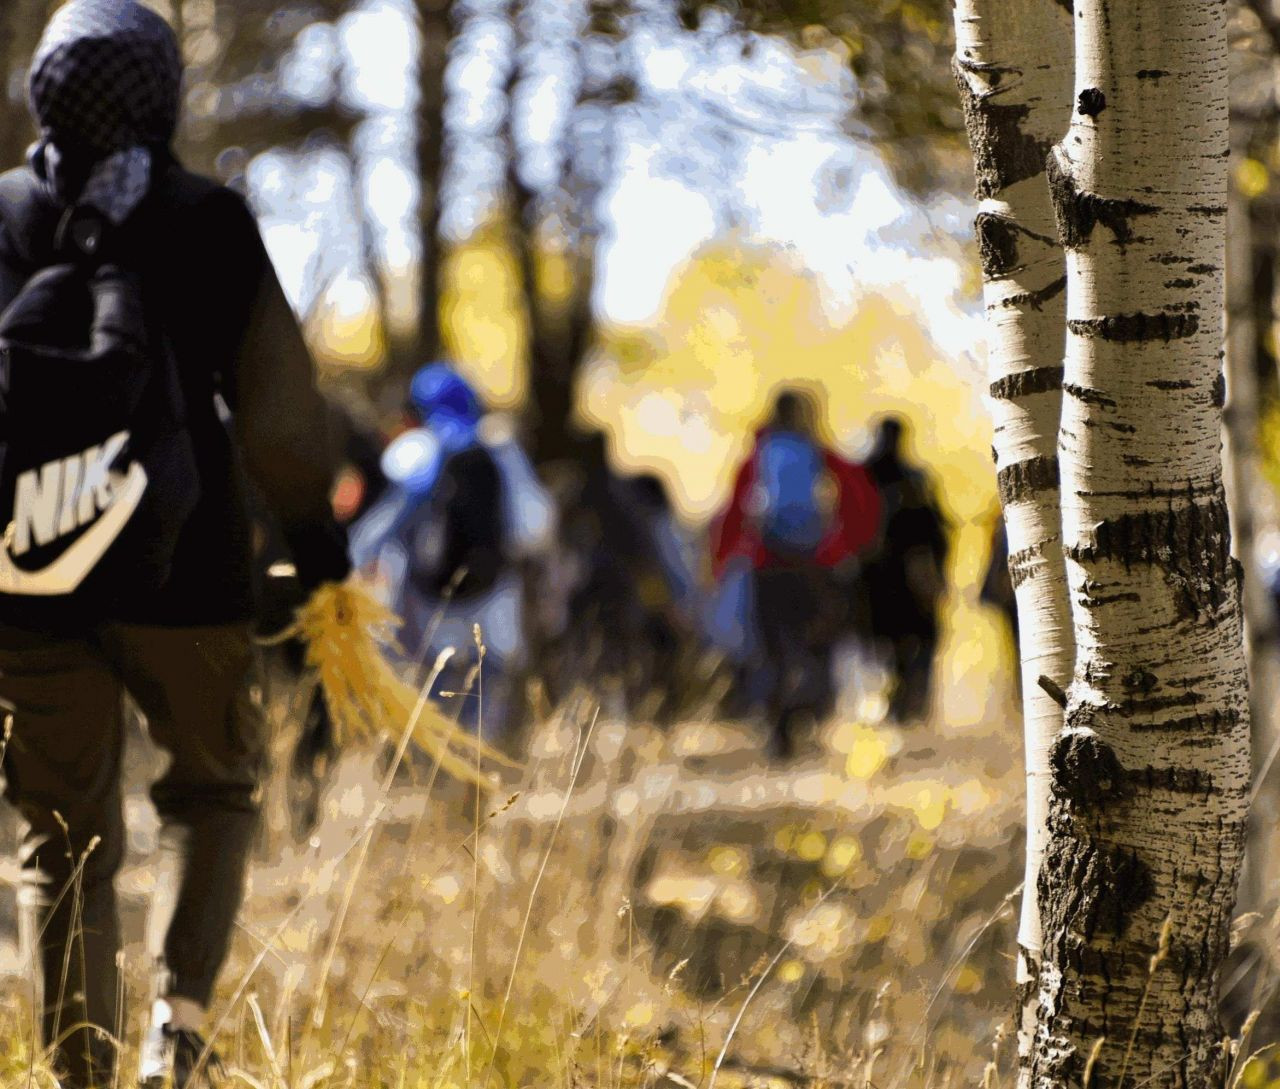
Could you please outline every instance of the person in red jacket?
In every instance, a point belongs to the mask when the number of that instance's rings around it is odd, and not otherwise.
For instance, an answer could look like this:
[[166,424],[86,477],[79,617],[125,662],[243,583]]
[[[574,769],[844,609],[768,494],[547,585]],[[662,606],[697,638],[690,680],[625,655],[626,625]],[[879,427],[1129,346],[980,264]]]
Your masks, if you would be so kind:
[[769,749],[782,759],[792,755],[797,723],[806,716],[816,720],[829,712],[834,696],[831,669],[832,638],[840,620],[832,611],[845,596],[836,592],[836,573],[849,567],[875,540],[880,522],[880,496],[867,470],[840,457],[817,438],[814,400],[803,391],[788,389],[778,395],[767,423],[757,434],[752,451],[738,471],[731,499],[712,531],[712,559],[716,578],[749,567],[755,615],[743,617],[744,624],[754,623],[757,639],[745,666],[763,697],[772,730]]

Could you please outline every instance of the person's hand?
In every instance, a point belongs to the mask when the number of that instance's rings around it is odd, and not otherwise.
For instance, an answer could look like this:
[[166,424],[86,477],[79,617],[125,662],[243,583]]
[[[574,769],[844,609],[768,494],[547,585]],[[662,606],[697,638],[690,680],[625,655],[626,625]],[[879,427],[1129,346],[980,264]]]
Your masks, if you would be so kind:
[[346,533],[331,519],[327,524],[320,524],[287,533],[289,550],[294,560],[299,583],[308,597],[324,583],[345,581],[351,572],[351,563],[348,555]]

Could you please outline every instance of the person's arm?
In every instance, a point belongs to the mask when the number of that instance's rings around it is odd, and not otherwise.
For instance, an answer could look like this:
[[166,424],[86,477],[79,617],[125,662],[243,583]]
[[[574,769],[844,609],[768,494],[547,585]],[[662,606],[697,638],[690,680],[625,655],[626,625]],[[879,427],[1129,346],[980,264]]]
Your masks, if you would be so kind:
[[739,469],[730,501],[723,513],[712,528],[711,537],[713,573],[719,579],[727,562],[732,556],[753,551],[747,539],[749,524],[747,507],[756,478],[754,455],[747,459]]
[[838,489],[838,533],[829,543],[832,563],[860,555],[875,541],[880,527],[882,503],[879,491],[867,470],[832,453],[827,453],[827,469],[836,477]]
[[29,274],[13,247],[6,227],[0,221],[0,312],[7,308],[24,286]]
[[316,388],[313,363],[298,324],[278,280],[249,209],[237,195],[221,189],[203,203],[207,227],[222,234],[211,240],[221,255],[243,266],[224,269],[232,293],[240,283],[248,286],[241,308],[242,329],[231,344],[230,363],[222,376],[221,391],[232,413],[235,432],[248,472],[280,524],[304,587],[309,590],[326,581],[341,581],[350,571],[345,535],[333,516],[329,498],[334,472],[327,434],[328,412]]

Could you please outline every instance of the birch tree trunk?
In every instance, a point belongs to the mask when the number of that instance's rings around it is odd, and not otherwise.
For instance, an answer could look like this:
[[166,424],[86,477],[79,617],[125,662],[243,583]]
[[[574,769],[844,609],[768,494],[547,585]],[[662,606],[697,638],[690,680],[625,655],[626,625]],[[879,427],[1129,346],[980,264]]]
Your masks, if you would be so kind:
[[1068,272],[1068,328],[1060,449],[1063,525],[1078,655],[1062,734],[1051,755],[1050,839],[1039,885],[1045,943],[1030,1079],[1035,1086],[1222,1086],[1226,1068],[1217,1008],[1218,982],[1242,855],[1249,778],[1248,695],[1240,616],[1239,566],[1231,557],[1221,459],[1224,225],[1227,190],[1227,65],[1224,4],[1197,0],[1076,0],[1076,112],[1048,170]]
[[959,0],[955,8],[956,52],[954,67],[973,153],[980,210],[975,223],[984,275],[988,363],[998,484],[1009,540],[1009,570],[1016,594],[1020,640],[1027,791],[1026,873],[1019,930],[1018,984],[1021,1013],[1019,1053],[1025,1067],[1031,1044],[1041,951],[1041,932],[1035,885],[1046,845],[1049,796],[1049,751],[1062,725],[1062,707],[1049,693],[1067,688],[1075,656],[1062,550],[1057,449],[1065,335],[1066,271],[1045,174],[1046,153],[1069,124],[1071,87],[1071,18],[1056,0]]

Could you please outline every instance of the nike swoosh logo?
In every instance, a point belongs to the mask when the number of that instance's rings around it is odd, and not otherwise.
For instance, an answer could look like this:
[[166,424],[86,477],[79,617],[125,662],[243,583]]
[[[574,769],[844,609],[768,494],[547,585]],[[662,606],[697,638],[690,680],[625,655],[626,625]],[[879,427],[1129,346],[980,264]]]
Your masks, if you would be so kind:
[[138,506],[148,484],[147,474],[140,463],[134,462],[127,473],[114,487],[112,503],[93,524],[61,556],[45,567],[36,571],[23,570],[14,564],[7,544],[0,544],[0,593],[30,596],[57,596],[72,593],[95,566],[118,536]]

